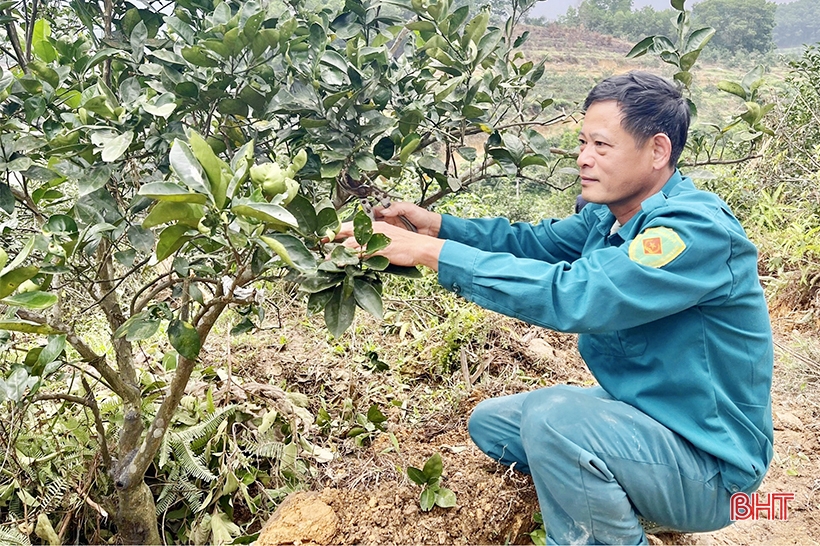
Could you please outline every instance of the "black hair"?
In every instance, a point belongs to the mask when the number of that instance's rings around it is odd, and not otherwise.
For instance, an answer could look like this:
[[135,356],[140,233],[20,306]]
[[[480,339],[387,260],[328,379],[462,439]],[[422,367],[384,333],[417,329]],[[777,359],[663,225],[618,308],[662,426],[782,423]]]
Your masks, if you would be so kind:
[[583,106],[584,113],[595,102],[613,100],[617,102],[622,115],[621,126],[634,137],[640,147],[650,138],[659,133],[667,135],[671,142],[670,166],[675,166],[685,146],[690,120],[690,109],[687,101],[682,96],[677,86],[668,80],[647,72],[633,71],[628,73],[607,78],[595,86],[588,95]]

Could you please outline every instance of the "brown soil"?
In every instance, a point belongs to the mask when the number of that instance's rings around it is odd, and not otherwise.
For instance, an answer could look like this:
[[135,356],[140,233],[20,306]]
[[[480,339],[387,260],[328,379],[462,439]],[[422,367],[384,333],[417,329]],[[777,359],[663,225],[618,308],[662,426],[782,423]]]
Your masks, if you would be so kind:
[[[453,374],[453,399],[431,414],[420,411],[418,420],[407,419],[407,411],[396,407],[388,416],[389,430],[395,435],[396,443],[386,434],[378,434],[370,446],[349,449],[323,467],[313,489],[338,517],[332,539],[326,543],[341,544],[530,544],[529,532],[537,527],[532,518],[539,508],[530,477],[492,462],[471,443],[465,425],[471,409],[483,398],[558,383],[592,384],[575,349],[575,338],[504,320],[503,332],[509,337],[504,344],[492,339],[480,361],[487,363],[474,372],[474,386],[467,390],[462,374]],[[743,521],[714,533],[650,537],[653,544],[819,544],[816,537],[820,537],[820,459],[817,433],[820,426],[820,411],[816,399],[818,386],[796,371],[792,339],[781,335],[775,373],[774,403],[775,429],[775,458],[759,493],[794,492],[796,498],[789,503],[788,520]],[[435,508],[423,513],[419,506],[420,487],[407,479],[406,466],[421,468],[432,454],[441,453],[444,473],[440,484],[457,494],[457,506],[449,509]],[[298,381],[308,391],[313,380],[324,381],[325,394],[333,390],[330,369],[313,363],[310,371]],[[336,378],[343,378],[348,392],[362,387],[356,378],[336,370]],[[294,536],[290,542],[311,543],[309,536]],[[546,378],[534,385],[525,381],[535,377]]]

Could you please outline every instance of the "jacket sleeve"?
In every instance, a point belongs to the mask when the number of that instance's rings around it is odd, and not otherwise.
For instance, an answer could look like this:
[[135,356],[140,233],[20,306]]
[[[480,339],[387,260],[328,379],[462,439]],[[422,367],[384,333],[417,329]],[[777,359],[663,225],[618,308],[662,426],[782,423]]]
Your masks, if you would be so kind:
[[521,222],[511,224],[505,218],[465,220],[442,214],[442,224],[439,234],[439,238],[458,242],[470,247],[489,252],[504,252],[520,258],[528,258],[550,263],[565,261],[572,262],[580,257],[590,229],[589,224],[592,220],[581,214],[575,214],[565,219],[558,219],[545,220],[536,225]]
[[596,333],[625,329],[648,323],[699,304],[721,303],[731,292],[733,278],[730,266],[734,237],[726,228],[701,214],[677,212],[674,217],[657,217],[647,222],[642,232],[651,227],[665,227],[674,231],[686,246],[673,260],[661,267],[645,266],[629,256],[630,240],[620,246],[597,249],[572,262],[549,263],[545,260],[519,257],[510,252],[481,250],[453,241],[446,241],[440,256],[438,277],[441,285],[486,308],[538,325],[563,332]]

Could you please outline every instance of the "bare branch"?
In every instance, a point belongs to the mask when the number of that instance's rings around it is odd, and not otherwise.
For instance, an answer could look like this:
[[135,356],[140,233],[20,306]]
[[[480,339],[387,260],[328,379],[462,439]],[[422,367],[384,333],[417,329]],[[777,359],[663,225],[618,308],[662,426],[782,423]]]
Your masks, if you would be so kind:
[[[7,36],[14,50],[16,59],[19,66],[24,72],[27,67],[26,57],[21,47],[15,26],[11,21],[5,24]],[[1,12],[4,15],[10,15],[7,9]]]
[[[162,437],[166,433],[197,360],[180,356],[177,368],[168,390],[168,395],[163,401],[139,448],[125,452],[114,474],[116,488],[120,490],[128,489],[142,482],[144,474],[161,445]],[[217,320],[233,299],[233,297],[222,299],[201,312],[194,324],[203,346]],[[232,294],[235,288],[243,286],[252,280],[254,274],[247,268],[240,268],[229,293]],[[218,293],[223,292],[220,286]]]
[[95,353],[76,333],[72,327],[57,319],[47,319],[43,316],[27,310],[19,309],[17,314],[20,318],[43,325],[48,325],[66,334],[66,340],[80,355],[88,364],[100,373],[112,390],[124,399],[139,400],[139,389],[125,383],[119,373],[108,365],[105,356]]

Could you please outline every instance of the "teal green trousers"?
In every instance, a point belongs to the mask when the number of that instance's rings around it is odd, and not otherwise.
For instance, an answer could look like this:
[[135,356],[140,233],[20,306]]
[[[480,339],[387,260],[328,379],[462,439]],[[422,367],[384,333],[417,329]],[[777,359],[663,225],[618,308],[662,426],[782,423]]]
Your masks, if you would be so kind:
[[697,449],[686,440],[635,408],[612,398],[600,387],[555,386],[530,392],[486,400],[479,404],[470,417],[469,428],[472,439],[483,452],[503,464],[532,475],[550,544],[647,544],[647,539],[639,517],[664,527],[684,532],[701,532],[719,529],[730,524],[730,493],[722,485],[716,458]]

